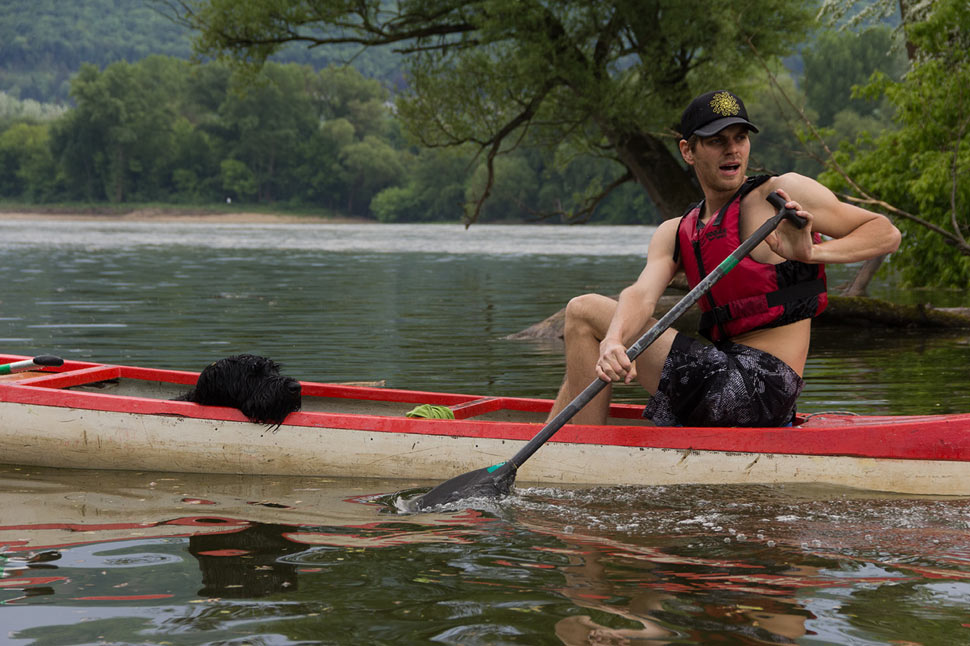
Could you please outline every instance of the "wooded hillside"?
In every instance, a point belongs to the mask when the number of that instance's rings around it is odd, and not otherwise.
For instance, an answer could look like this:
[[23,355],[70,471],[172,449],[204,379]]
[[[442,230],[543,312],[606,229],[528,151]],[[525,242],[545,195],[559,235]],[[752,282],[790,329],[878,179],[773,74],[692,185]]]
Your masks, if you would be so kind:
[[[133,63],[155,54],[187,59],[192,57],[192,31],[160,14],[161,4],[149,0],[4,0],[0,9],[0,92],[21,100],[29,99],[44,103],[65,103],[69,101],[70,80],[85,62],[101,68],[119,61]],[[402,81],[400,63],[390,52],[375,50],[362,52],[359,47],[343,46],[309,50],[305,47],[294,46],[274,57],[274,61],[310,64],[319,69],[352,61],[354,67],[365,76],[394,86]]]

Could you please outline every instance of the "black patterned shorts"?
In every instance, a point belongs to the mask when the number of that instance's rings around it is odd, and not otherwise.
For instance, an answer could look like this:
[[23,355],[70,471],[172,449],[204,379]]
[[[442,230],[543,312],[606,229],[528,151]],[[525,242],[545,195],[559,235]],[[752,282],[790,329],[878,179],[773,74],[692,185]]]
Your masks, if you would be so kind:
[[646,405],[643,415],[659,426],[779,427],[790,424],[794,417],[796,401],[804,385],[802,378],[790,367],[775,356],[748,346],[726,342],[710,345],[678,332],[664,364],[657,392]]

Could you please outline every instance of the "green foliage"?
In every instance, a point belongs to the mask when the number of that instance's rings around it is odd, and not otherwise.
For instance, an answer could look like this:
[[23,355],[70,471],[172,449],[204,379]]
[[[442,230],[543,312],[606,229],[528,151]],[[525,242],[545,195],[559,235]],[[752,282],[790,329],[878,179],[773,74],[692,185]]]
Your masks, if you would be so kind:
[[[33,201],[218,203],[230,198],[234,204],[273,203],[315,207],[389,221],[459,221],[471,181],[483,182],[480,170],[475,180],[474,148],[411,150],[400,133],[384,87],[352,69],[331,67],[317,72],[308,66],[268,63],[257,73],[219,62],[194,65],[175,58],[156,56],[133,63],[114,63],[101,70],[92,65],[83,66],[71,86],[76,108],[51,112],[46,121],[35,119],[36,111],[10,110],[11,118],[0,127],[0,198]],[[580,164],[563,164],[537,150],[524,150],[498,160],[502,183],[488,214],[489,219],[533,219],[536,211],[551,212],[565,204],[573,208],[588,192],[601,187],[614,161],[588,159]],[[608,199],[593,217],[627,222],[645,212],[642,195],[626,192]],[[8,104],[16,107],[28,103],[11,100]]]
[[42,122],[53,120],[62,116],[67,111],[64,106],[47,103],[42,103],[32,99],[19,100],[0,90],[0,125],[16,121]]
[[415,155],[406,155],[405,160],[408,178],[404,186],[395,186],[382,190],[372,199],[370,209],[381,222],[433,221],[455,222],[462,218],[462,205],[465,200],[465,188],[469,172],[470,154],[459,150],[422,149]]
[[153,54],[189,57],[191,48],[188,32],[154,11],[141,0],[87,0],[83,2],[63,2],[56,0],[7,0],[3,6],[4,18],[0,23],[0,75],[0,87],[17,98],[49,102],[63,102],[67,99],[71,76],[78,71],[80,62],[90,63],[100,68],[117,61],[136,61]]
[[645,192],[631,183],[625,183],[612,190],[607,190],[618,172],[616,161],[608,157],[597,156],[591,151],[581,151],[564,141],[550,154],[545,154],[534,162],[541,180],[539,188],[537,208],[543,212],[553,214],[557,219],[572,222],[592,221],[613,224],[659,224],[663,219]]
[[[679,215],[685,203],[696,197],[697,189],[681,163],[670,131],[691,96],[714,87],[733,86],[738,92],[751,87],[752,44],[767,58],[790,52],[811,21],[810,8],[797,0],[746,0],[730,3],[707,0],[615,0],[610,2],[519,0],[443,0],[430,4],[424,0],[349,3],[342,0],[179,0],[180,18],[200,31],[196,42],[199,53],[259,65],[282,46],[299,40],[319,47],[354,42],[367,46],[391,45],[406,56],[409,83],[397,100],[397,111],[412,138],[430,147],[475,145],[487,163],[478,198],[470,194],[472,220],[484,203],[480,196],[522,191],[520,187],[500,188],[492,171],[512,162],[498,160],[521,146],[548,145],[551,151],[564,142],[595,157],[611,156],[613,174],[603,186],[619,186],[618,180],[640,182],[664,217]],[[496,210],[508,213],[508,204]]]
[[167,179],[169,157],[172,151],[173,128],[177,109],[176,98],[182,95],[180,85],[185,75],[187,63],[164,57],[151,57],[136,65],[120,63],[109,66],[102,74],[92,65],[84,65],[72,85],[72,96],[79,106],[56,125],[52,146],[54,155],[60,158],[68,181],[82,188],[79,199],[119,202],[131,199],[145,200],[159,193]]
[[[315,206],[392,221],[458,221],[464,204],[489,191],[482,217],[491,220],[571,213],[603,223],[657,222],[669,213],[657,205],[657,185],[682,185],[684,174],[667,137],[685,100],[698,90],[727,85],[742,94],[761,132],[755,139],[752,163],[776,172],[816,173],[816,161],[806,157],[761,73],[753,73],[747,38],[767,57],[787,51],[797,39],[776,37],[804,30],[807,7],[783,0],[724,5],[709,0],[593,3],[444,0],[432,19],[427,2],[347,3],[336,0],[153,0],[152,8],[193,7],[212,22],[198,41],[205,52],[231,52],[254,58],[304,55],[315,67],[270,62],[258,72],[215,60],[194,65],[180,59],[146,54],[167,48],[187,56],[187,27],[145,14],[140,0],[94,0],[85,3],[9,2],[0,29],[0,86],[24,72],[43,99],[46,74],[60,74],[62,95],[68,94],[61,56],[71,55],[73,110],[24,97],[21,85],[0,96],[0,198],[30,201],[241,201]],[[907,23],[904,36],[919,53],[917,68],[900,80],[900,55],[884,26],[858,33],[826,32],[805,50],[805,77],[795,79],[770,62],[795,102],[820,121],[830,146],[849,139],[839,155],[867,190],[952,232],[951,193],[959,215],[967,213],[967,56],[965,3],[939,0],[921,23]],[[909,281],[967,285],[966,259],[936,233],[904,221],[904,254],[894,261]],[[411,83],[405,95],[390,96],[387,86],[348,67],[317,65],[380,40],[407,54]],[[329,44],[309,50],[271,42],[249,46],[234,37],[286,37],[301,30]],[[390,51],[368,47],[353,63],[363,69],[368,55]],[[401,133],[404,123],[411,139],[432,147],[412,148]],[[892,111],[897,111],[896,132],[885,132]],[[854,90],[875,71],[879,74],[866,90]],[[75,21],[71,38],[65,37],[65,17]],[[687,200],[670,199],[678,214]],[[354,18],[372,19],[370,31]],[[94,63],[77,68],[77,56]],[[965,214],[957,233],[967,234]],[[634,178],[646,192],[622,180]]]
[[402,222],[421,219],[413,216],[421,212],[422,206],[414,186],[410,185],[405,187],[394,186],[381,191],[372,199],[370,207],[375,216],[380,222],[389,223]]
[[354,125],[356,135],[359,139],[369,135],[383,136],[389,132],[390,120],[386,105],[389,99],[388,91],[377,81],[364,78],[357,68],[329,66],[319,72],[320,81],[312,90],[316,99],[321,102],[323,119],[332,120],[343,119]]
[[392,148],[385,142],[369,134],[363,140],[353,142],[341,150],[340,157],[348,182],[347,204],[346,209],[348,213],[366,213],[372,199],[381,190],[397,183],[403,178],[404,169],[400,153]]
[[221,185],[229,199],[235,197],[237,201],[252,199],[258,193],[258,184],[254,173],[244,162],[234,159],[224,159],[220,165],[220,171]]
[[[535,172],[525,157],[520,155],[498,157],[494,162],[495,183],[491,190],[491,194],[482,211],[482,219],[490,221],[515,220],[530,216],[526,205],[536,204],[538,180]],[[485,191],[484,187],[487,180],[487,168],[483,162],[474,171],[466,189],[466,201],[472,202]]]
[[[187,60],[193,56],[192,31],[167,15],[171,3],[167,0],[85,0],[81,2],[58,0],[4,0],[3,18],[0,22],[0,89],[17,99],[60,104],[68,102],[71,79],[79,70],[81,63],[89,63],[100,69],[117,62],[135,63],[152,55],[169,56]],[[322,49],[308,49],[297,46],[284,48],[272,58],[275,62],[308,64],[317,69],[351,63],[363,74],[390,85],[401,84],[401,72],[396,58],[388,51],[363,51],[357,46],[346,44]]]
[[861,97],[853,98],[853,87],[867,83],[874,71],[899,80],[907,66],[905,54],[901,47],[895,46],[891,29],[882,25],[859,32],[824,30],[815,41],[803,51],[804,69],[804,80],[803,85],[808,107],[818,116],[817,124],[824,127],[833,125],[837,114],[848,109],[861,116],[870,116],[884,107],[880,101],[868,101]]
[[78,106],[40,125],[25,116],[0,125],[0,197],[42,201],[56,199],[91,201],[221,201],[228,198],[266,202],[285,201],[332,206],[338,201],[363,205],[350,210],[365,215],[372,194],[399,179],[403,172],[399,152],[390,143],[398,138],[385,105],[386,90],[354,71],[329,68],[318,73],[306,66],[267,64],[256,77],[216,62],[196,66],[174,58],[155,56],[133,63],[114,63],[101,71],[91,64],[83,66],[72,84],[71,95]]
[[32,202],[45,200],[56,196],[56,169],[49,145],[49,127],[45,125],[34,125],[27,123],[19,123],[0,133],[0,195],[13,196]]
[[[895,220],[904,234],[901,252],[892,260],[905,280],[916,285],[946,285],[964,288],[970,283],[970,259],[965,238],[970,233],[970,104],[970,6],[963,0],[938,0],[925,21],[908,25],[905,33],[916,49],[917,58],[912,70],[899,82],[878,74],[866,89],[868,95],[885,95],[895,108],[898,129],[842,147],[838,159],[847,172],[866,191],[938,228],[950,236],[954,244],[922,224],[901,216]],[[847,190],[844,179],[830,171],[821,178],[835,189]]]
[[597,222],[619,225],[660,224],[663,219],[657,211],[655,206],[644,192],[629,184],[625,184],[609,195],[603,203],[598,207],[598,214],[593,220]]
[[[752,135],[750,167],[752,173],[772,173],[797,172],[810,176],[816,175],[822,168],[821,164],[811,157],[797,136],[800,123],[790,110],[786,110],[773,92],[752,92],[745,102],[749,116],[759,129],[759,133]],[[804,95],[798,88],[798,84],[788,71],[779,65],[771,69],[776,81],[801,110],[815,117],[811,109],[807,107]]]
[[[795,78],[786,68],[776,64],[770,68],[774,80],[797,109],[809,119],[831,149],[836,149],[841,141],[853,141],[867,133],[876,133],[893,127],[891,103],[881,96],[862,95],[858,90],[875,73],[883,73],[898,81],[907,65],[903,49],[887,26],[879,25],[856,32],[831,29],[822,31],[802,52],[803,76]],[[822,146],[808,131],[800,115],[774,92],[754,92],[746,102],[749,114],[761,130],[753,139],[752,167],[778,173],[794,171],[809,176],[817,176],[824,168],[823,161],[827,155]],[[761,85],[769,85],[769,80],[765,77]]]

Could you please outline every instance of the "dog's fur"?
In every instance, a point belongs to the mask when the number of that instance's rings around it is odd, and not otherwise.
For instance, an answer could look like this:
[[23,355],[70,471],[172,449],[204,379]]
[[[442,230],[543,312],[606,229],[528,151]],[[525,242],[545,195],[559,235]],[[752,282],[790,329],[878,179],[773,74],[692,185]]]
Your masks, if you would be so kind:
[[226,406],[238,408],[250,421],[279,426],[288,414],[301,408],[301,386],[297,380],[280,374],[280,366],[275,361],[258,355],[242,354],[221,359],[206,367],[201,373],[194,388],[176,399],[206,405]]

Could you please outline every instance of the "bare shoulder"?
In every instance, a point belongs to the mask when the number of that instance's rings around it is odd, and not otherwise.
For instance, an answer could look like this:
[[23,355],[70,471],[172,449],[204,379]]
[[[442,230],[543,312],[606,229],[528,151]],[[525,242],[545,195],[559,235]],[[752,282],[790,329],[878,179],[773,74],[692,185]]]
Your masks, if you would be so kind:
[[655,272],[659,267],[664,271],[674,271],[679,263],[675,256],[678,230],[681,218],[668,219],[659,225],[650,240],[648,247],[646,268],[652,268]]
[[761,189],[763,196],[767,196],[770,192],[782,189],[793,199],[809,210],[821,208],[834,208],[841,203],[835,194],[829,189],[814,179],[797,173],[792,172],[773,177],[762,185]]
[[659,225],[651,238],[649,249],[652,254],[660,253],[673,255],[675,244],[680,223],[682,219],[681,217],[668,219]]
[[655,233],[664,236],[674,236],[679,228],[682,217],[677,217],[666,220],[659,225]]
[[796,173],[788,173],[773,178],[764,184],[766,194],[771,191],[781,189],[805,211],[811,212],[813,219],[813,230],[834,237],[841,237],[870,221],[877,220],[888,222],[882,215],[869,211],[841,200],[828,188],[812,178]]

